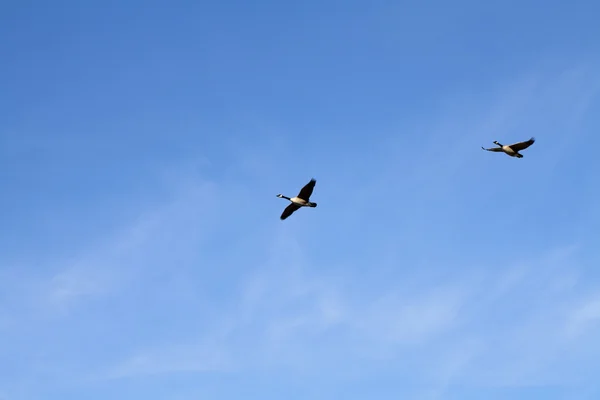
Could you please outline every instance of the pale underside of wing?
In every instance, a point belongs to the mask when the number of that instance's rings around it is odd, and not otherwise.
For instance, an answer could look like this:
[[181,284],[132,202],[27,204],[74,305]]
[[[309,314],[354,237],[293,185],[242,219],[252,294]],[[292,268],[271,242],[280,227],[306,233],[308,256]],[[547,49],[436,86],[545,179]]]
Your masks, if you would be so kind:
[[280,217],[281,220],[284,220],[294,213],[294,212],[300,208],[302,207],[294,203],[290,203],[284,210]]
[[316,181],[315,179],[311,179],[311,181],[304,186],[299,193],[297,197],[298,197],[304,200],[309,201],[311,195],[312,195],[314,187],[315,187]]
[[525,149],[532,145],[535,141],[535,138],[531,137],[529,140],[513,144],[512,143],[509,147],[513,149],[513,150],[517,152]]

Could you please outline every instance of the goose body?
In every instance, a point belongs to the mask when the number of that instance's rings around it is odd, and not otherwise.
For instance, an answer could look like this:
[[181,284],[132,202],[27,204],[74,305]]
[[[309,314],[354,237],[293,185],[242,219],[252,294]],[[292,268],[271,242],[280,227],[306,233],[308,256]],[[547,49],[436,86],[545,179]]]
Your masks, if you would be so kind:
[[315,179],[311,179],[300,191],[298,195],[294,197],[288,197],[278,193],[277,197],[289,200],[291,204],[286,207],[280,217],[281,220],[284,220],[294,213],[294,212],[302,207],[310,207],[312,208],[317,207],[317,203],[309,201],[312,194],[316,181]]
[[523,155],[518,152],[521,151],[529,147],[535,142],[535,138],[531,137],[529,140],[508,145],[503,145],[496,141],[492,142],[500,147],[490,148],[486,148],[482,147],[483,150],[494,152],[503,152],[509,156],[519,158],[523,158]]

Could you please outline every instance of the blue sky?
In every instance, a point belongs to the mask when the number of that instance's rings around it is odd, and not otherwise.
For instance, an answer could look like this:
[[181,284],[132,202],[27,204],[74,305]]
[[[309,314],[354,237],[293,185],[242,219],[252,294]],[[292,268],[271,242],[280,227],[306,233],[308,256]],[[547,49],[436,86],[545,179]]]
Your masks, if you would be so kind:
[[[142,399],[146,400],[231,399],[546,399],[597,399],[600,395],[600,256],[600,188],[598,184],[600,132],[600,4],[592,1],[448,2],[437,1],[176,2],[3,2],[0,6],[0,221],[0,400]],[[317,209],[302,209],[283,222],[278,219],[286,203],[275,194],[295,195],[312,176],[318,180],[313,196]],[[538,140],[520,159],[481,151],[495,140],[508,144],[533,136]]]

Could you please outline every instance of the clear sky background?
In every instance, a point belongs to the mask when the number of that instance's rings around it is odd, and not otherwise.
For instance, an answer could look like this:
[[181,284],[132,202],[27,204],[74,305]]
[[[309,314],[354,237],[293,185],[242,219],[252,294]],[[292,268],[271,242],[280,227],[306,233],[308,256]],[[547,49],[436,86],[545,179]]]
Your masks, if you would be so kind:
[[[406,399],[411,400],[600,399],[600,156],[600,3],[596,1],[255,1],[6,1],[0,7],[0,400],[205,400]],[[318,180],[312,199],[319,207],[300,210],[283,223],[278,218],[287,204],[275,194],[295,195],[313,176]],[[495,140],[508,144],[533,137],[538,141],[519,159],[480,150]]]

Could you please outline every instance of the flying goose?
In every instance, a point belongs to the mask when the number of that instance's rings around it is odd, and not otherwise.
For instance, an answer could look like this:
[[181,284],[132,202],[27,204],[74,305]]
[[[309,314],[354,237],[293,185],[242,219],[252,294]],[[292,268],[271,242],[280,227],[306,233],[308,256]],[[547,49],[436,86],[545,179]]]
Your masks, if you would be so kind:
[[492,142],[500,147],[492,148],[487,148],[482,147],[483,150],[494,152],[503,152],[508,155],[512,157],[523,158],[523,155],[518,152],[525,149],[526,149],[530,146],[535,142],[535,138],[533,137],[529,139],[529,140],[509,145],[503,145],[496,141]]
[[298,196],[291,198],[283,195],[278,193],[277,197],[286,199],[292,202],[284,210],[280,217],[281,220],[284,220],[294,213],[294,212],[302,207],[317,207],[317,203],[311,202],[309,200],[314,188],[316,181],[315,179],[311,179],[299,192]]

